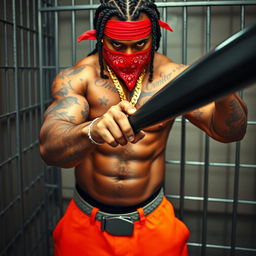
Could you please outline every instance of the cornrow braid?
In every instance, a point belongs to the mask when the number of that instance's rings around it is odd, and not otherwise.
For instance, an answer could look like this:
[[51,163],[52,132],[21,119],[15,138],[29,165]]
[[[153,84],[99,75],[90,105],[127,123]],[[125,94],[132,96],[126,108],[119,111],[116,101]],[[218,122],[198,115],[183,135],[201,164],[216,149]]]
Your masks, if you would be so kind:
[[103,51],[103,47],[102,40],[104,36],[104,30],[106,23],[111,17],[116,16],[119,20],[124,21],[130,20],[135,22],[139,17],[141,13],[145,13],[151,21],[152,25],[152,42],[151,57],[149,65],[149,82],[152,82],[153,78],[153,64],[155,53],[158,49],[160,44],[161,32],[160,27],[158,21],[160,16],[157,7],[154,3],[154,0],[101,0],[101,5],[97,9],[95,13],[94,20],[94,27],[96,30],[96,36],[97,40],[96,47],[89,55],[95,54],[97,51],[99,56],[100,74],[101,78],[108,78],[108,76],[104,74]]
[[96,24],[96,34],[97,42],[96,46],[99,56],[100,72],[100,76],[103,78],[109,78],[108,76],[104,74],[103,52],[102,48],[103,48],[102,40],[104,35],[104,31],[106,23],[111,17],[116,16],[121,19],[120,13],[115,9],[111,8],[112,9],[108,8],[109,9],[103,9],[105,10],[101,12],[99,16],[98,21]]
[[151,21],[152,25],[152,42],[151,55],[151,59],[149,65],[149,82],[152,82],[153,78],[153,63],[155,52],[159,47],[160,41],[161,40],[157,40],[161,37],[161,33],[160,28],[158,23],[159,17],[158,13],[151,9],[149,4],[146,4],[140,8],[140,12],[142,12],[146,13],[149,17]]

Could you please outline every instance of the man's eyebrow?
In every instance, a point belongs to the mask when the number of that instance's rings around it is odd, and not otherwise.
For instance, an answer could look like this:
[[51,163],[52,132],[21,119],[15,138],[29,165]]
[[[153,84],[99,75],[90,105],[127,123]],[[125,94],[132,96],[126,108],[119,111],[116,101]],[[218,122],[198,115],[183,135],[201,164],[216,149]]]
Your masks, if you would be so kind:
[[142,43],[146,43],[149,39],[150,38],[145,38],[140,40],[139,40],[133,43],[133,45],[141,44]]
[[145,38],[143,39],[142,39],[136,42],[137,43],[145,42],[149,40],[149,38]]
[[123,44],[119,41],[114,39],[110,39],[111,43]]

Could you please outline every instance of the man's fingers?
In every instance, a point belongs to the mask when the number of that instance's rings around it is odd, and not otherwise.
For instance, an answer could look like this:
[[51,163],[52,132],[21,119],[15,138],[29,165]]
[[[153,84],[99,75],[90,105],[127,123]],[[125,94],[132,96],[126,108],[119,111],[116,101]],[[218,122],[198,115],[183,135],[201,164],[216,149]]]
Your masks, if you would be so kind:
[[139,132],[139,133],[135,135],[133,130],[128,119],[128,115],[132,114],[137,110],[132,104],[127,101],[122,101],[116,105],[111,107],[93,126],[93,135],[98,139],[105,142],[114,147],[115,147],[119,144],[123,146],[127,144],[128,142],[135,143],[140,140],[145,136],[143,132]]
[[106,143],[113,147],[119,146],[118,145],[118,143],[114,138],[111,133],[107,130],[105,130],[101,137],[103,138]]
[[[118,122],[114,120],[110,120],[112,121],[108,122],[107,127],[113,137],[118,144],[122,145],[126,145],[127,143],[126,137],[124,133],[124,132],[120,126],[119,122]],[[126,119],[126,116],[125,117]]]
[[126,101],[122,101],[117,105],[120,107],[121,111],[129,115],[131,115],[135,113],[136,111],[136,109],[130,102]]
[[127,101],[121,101],[118,105],[111,107],[108,113],[109,114],[110,114],[118,125],[121,131],[124,136],[124,138],[126,141],[133,142],[135,137],[133,130],[127,117],[127,115],[134,113],[136,110],[136,109],[132,104]]
[[134,136],[135,136],[132,128],[128,120],[127,115],[122,112],[119,112],[118,114],[114,116],[114,119],[117,124],[118,124],[119,128],[123,135],[125,140],[131,142],[134,140]]

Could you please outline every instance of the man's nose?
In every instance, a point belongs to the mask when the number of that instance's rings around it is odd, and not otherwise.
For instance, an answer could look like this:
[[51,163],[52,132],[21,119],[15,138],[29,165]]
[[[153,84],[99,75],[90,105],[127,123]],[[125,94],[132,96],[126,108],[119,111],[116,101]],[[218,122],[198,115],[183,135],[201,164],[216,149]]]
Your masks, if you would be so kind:
[[134,53],[134,49],[131,47],[127,47],[125,51],[126,54],[130,54]]

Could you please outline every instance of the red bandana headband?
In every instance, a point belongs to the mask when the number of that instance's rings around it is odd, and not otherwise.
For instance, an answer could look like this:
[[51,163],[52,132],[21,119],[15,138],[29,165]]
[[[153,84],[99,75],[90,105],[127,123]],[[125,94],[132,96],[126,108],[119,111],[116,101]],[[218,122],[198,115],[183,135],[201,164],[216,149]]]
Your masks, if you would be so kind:
[[[105,35],[111,38],[122,41],[123,40],[135,40],[146,37],[151,33],[152,29],[151,20],[149,19],[145,19],[147,20],[137,21],[127,21],[109,20],[106,24],[104,32]],[[77,40],[79,42],[83,40],[96,40],[96,30],[89,30],[80,35]],[[158,21],[160,26],[161,27],[170,31],[173,31],[171,27],[165,22],[164,22],[160,20]]]

